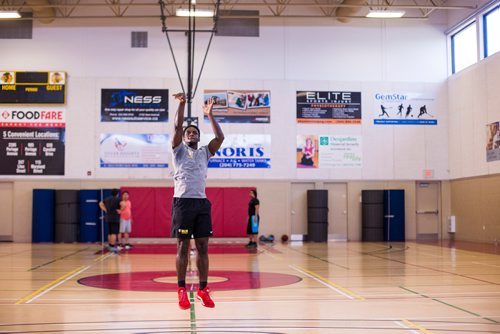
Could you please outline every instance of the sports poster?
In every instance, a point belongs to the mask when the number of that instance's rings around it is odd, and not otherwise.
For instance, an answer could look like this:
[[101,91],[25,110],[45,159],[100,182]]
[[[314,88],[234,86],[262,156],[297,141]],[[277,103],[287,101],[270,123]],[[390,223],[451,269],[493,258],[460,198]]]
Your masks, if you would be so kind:
[[373,106],[374,124],[379,125],[438,125],[437,112],[435,104],[435,97],[419,93],[387,92],[389,93],[375,93],[373,97]]
[[66,72],[60,71],[39,71],[35,72],[23,71],[0,70],[0,105],[65,105],[66,81]]
[[[271,99],[270,91],[266,90],[204,90],[204,104],[211,98],[215,98],[215,103],[213,109],[213,114],[218,122],[223,123],[270,123]],[[204,115],[205,121],[209,120]]]
[[500,122],[494,122],[486,125],[486,161],[488,162],[500,160]]
[[101,89],[101,122],[168,122],[168,89]]
[[339,91],[297,91],[296,96],[297,122],[302,123],[331,124],[361,124],[362,115],[361,112],[361,92]]
[[297,168],[358,168],[362,167],[362,157],[361,136],[332,135],[297,135],[297,149],[296,154]]
[[[266,134],[230,134],[225,136],[224,141],[220,149],[216,152],[215,156],[209,159],[208,168],[271,168],[271,136]],[[202,134],[201,142],[207,145],[214,135]]]
[[52,108],[18,107],[1,107],[0,112],[0,161],[0,175],[64,175],[65,161],[65,110],[56,107]]
[[100,168],[168,168],[168,149],[170,146],[169,135],[165,134],[101,134],[100,139]]

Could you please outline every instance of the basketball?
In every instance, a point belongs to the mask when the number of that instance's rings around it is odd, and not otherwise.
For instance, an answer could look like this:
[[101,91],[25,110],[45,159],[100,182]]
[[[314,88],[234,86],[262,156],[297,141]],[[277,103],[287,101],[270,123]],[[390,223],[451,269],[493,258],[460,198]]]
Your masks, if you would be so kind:
[[287,242],[289,238],[288,237],[285,233],[283,236],[282,234],[281,241],[283,242]]

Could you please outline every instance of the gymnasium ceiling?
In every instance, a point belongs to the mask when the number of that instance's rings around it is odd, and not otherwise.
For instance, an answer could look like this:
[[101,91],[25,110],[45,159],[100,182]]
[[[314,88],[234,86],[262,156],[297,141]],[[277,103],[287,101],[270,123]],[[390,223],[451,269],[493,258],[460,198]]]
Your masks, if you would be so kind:
[[[272,19],[277,18],[292,18],[312,20],[329,20],[348,24],[358,20],[366,20],[365,15],[371,10],[405,10],[404,20],[429,20],[452,16],[465,16],[489,1],[483,0],[220,0],[220,9],[227,13],[220,17],[229,17],[231,11],[254,11],[259,14],[248,15],[244,17]],[[65,22],[93,25],[103,22],[110,24],[126,24],[135,20],[158,22],[160,13],[158,0],[0,0],[0,10],[17,10],[27,13],[32,13],[33,20],[38,23],[50,25]],[[175,16],[176,8],[187,8],[188,0],[164,0],[164,8],[167,18]],[[215,0],[198,0],[196,5],[198,9],[214,9]]]

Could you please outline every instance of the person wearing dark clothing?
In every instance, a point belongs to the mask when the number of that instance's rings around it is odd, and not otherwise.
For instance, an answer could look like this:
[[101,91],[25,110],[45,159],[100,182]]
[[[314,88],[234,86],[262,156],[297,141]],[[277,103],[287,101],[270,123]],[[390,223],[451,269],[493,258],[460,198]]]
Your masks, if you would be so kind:
[[113,252],[118,252],[118,246],[116,243],[120,225],[120,213],[119,215],[120,206],[119,189],[113,189],[110,196],[106,198],[102,201],[99,204],[100,209],[105,212],[105,221],[108,225],[108,236],[109,250]]
[[250,194],[251,198],[248,205],[248,216],[247,229],[247,233],[249,237],[249,242],[245,247],[252,248],[257,248],[257,241],[258,231],[260,220],[259,213],[260,203],[257,197],[257,193],[256,189],[251,189]]

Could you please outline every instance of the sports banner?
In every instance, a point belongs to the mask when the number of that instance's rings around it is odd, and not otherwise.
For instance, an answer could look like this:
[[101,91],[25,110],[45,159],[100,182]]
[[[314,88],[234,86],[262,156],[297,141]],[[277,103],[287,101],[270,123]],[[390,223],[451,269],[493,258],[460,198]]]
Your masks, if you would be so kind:
[[101,122],[168,122],[168,89],[101,89]]
[[0,175],[64,175],[65,137],[65,127],[44,128],[30,127],[11,127],[3,126],[4,123],[0,123],[0,157],[1,161],[0,166]]
[[358,168],[362,167],[362,156],[361,137],[357,136],[331,135],[297,135],[297,168]]
[[437,125],[438,122],[436,116],[437,111],[435,105],[435,97],[420,93],[412,93],[391,92],[387,93],[375,93],[373,98],[374,112],[374,124],[381,125]]
[[500,122],[494,122],[486,125],[486,161],[488,162],[500,160]]
[[100,139],[100,168],[168,168],[168,147],[170,147],[169,136],[166,134],[101,134]]
[[296,98],[297,122],[302,123],[335,124],[361,124],[362,115],[361,112],[361,92],[337,91],[297,91]]
[[[209,161],[208,168],[271,168],[271,136],[263,134],[230,134],[225,136],[224,142],[221,147]],[[214,135],[202,134],[202,142],[208,144]]]
[[[213,113],[217,121],[221,123],[270,123],[270,116],[271,106],[270,91],[266,90],[204,90],[204,104],[211,98],[215,98],[215,103],[213,109]],[[205,120],[208,120],[205,115]]]

